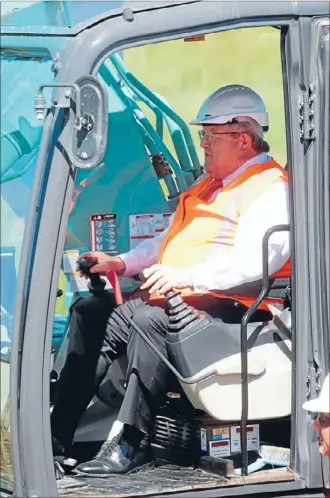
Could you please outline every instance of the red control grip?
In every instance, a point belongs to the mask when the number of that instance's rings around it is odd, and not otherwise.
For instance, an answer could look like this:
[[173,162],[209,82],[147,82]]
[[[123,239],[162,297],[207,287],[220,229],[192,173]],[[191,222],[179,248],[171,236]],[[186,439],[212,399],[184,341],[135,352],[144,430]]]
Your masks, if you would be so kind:
[[114,290],[114,295],[117,305],[123,304],[123,299],[119,282],[118,277],[115,271],[113,270],[109,270],[106,272],[106,276]]

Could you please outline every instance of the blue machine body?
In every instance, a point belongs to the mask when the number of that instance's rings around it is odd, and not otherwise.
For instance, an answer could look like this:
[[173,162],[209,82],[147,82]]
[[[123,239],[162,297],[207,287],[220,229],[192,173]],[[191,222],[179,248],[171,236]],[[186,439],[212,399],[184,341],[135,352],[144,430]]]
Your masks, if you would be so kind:
[[[192,184],[201,172],[197,154],[187,125],[170,107],[162,96],[156,94],[135,77],[126,65],[121,54],[115,54],[101,66],[99,76],[107,86],[108,96],[109,121],[106,153],[101,164],[90,170],[77,170],[74,197],[71,204],[68,228],[64,251],[77,250],[81,253],[91,249],[90,216],[101,214],[115,214],[117,227],[117,253],[130,250],[129,214],[171,213],[175,208],[179,194]],[[37,121],[34,103],[39,85],[52,83],[56,75],[57,53],[81,31],[91,17],[118,13],[123,2],[40,2],[10,13],[2,18],[1,83],[1,245],[1,354],[9,354],[17,279],[25,223],[30,207],[30,201],[38,152],[43,128],[43,121]],[[53,347],[57,350],[66,331],[70,305],[78,294],[72,287],[70,275],[62,270],[59,281],[63,296],[58,298],[53,333]],[[155,168],[154,160],[163,161],[167,173],[161,175]],[[123,284],[124,291],[132,291],[137,286],[137,282],[125,280]],[[155,120],[150,120],[142,110],[141,102],[149,108],[155,116]],[[168,129],[172,142],[172,153],[164,138],[164,127]],[[46,97],[50,99],[51,91],[45,91]]]

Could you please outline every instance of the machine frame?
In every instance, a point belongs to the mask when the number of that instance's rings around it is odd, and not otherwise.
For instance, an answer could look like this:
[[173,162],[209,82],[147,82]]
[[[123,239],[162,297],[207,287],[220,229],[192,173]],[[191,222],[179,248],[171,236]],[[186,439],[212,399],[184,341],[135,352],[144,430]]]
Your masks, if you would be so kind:
[[[207,496],[243,495],[274,492],[279,496],[291,496],[290,492],[301,490],[301,496],[323,496],[320,490],[325,482],[329,484],[329,470],[318,452],[318,443],[313,434],[310,415],[300,408],[306,398],[315,396],[329,364],[325,349],[329,347],[330,283],[329,225],[329,193],[315,178],[329,183],[329,160],[326,156],[329,144],[329,120],[322,118],[322,105],[329,106],[329,92],[321,87],[319,67],[312,58],[313,50],[316,57],[321,23],[329,24],[328,4],[320,1],[308,2],[259,2],[241,1],[219,2],[186,1],[178,2],[134,2],[96,16],[72,28],[61,28],[56,33],[46,30],[42,33],[55,49],[54,36],[67,36],[69,41],[58,54],[52,49],[57,83],[74,82],[87,75],[96,75],[105,59],[117,51],[136,46],[243,27],[274,26],[282,29],[282,52],[287,131],[288,165],[291,179],[293,271],[292,283],[293,321],[294,338],[293,343],[292,463],[296,480],[288,482],[208,490]],[[52,330],[58,279],[76,171],[63,151],[69,144],[72,123],[67,110],[55,107],[63,96],[63,89],[55,88],[52,99],[53,105],[46,118],[36,169],[31,205],[23,246],[17,292],[11,362],[11,433],[16,496],[58,496],[53,466],[49,414],[49,380]],[[29,29],[3,29],[3,50],[19,50],[22,46],[21,35],[26,35],[26,50],[34,51],[40,44],[40,31],[33,27]],[[196,491],[188,496],[206,496],[204,491]],[[327,100],[322,104],[320,94],[321,90]],[[310,113],[313,104],[313,123]],[[321,262],[318,253],[325,255]],[[311,91],[311,81],[316,83]],[[311,92],[316,98],[311,102]],[[325,125],[328,132],[321,132]]]

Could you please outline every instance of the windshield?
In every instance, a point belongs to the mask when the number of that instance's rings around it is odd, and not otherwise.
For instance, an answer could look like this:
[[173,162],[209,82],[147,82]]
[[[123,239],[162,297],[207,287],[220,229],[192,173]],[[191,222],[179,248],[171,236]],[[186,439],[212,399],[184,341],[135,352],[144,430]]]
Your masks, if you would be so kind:
[[51,68],[52,61],[48,59],[26,59],[1,57],[1,170],[0,174],[1,196],[1,291],[0,295],[1,313],[1,465],[1,489],[8,489],[8,482],[12,477],[10,450],[9,387],[10,354],[17,279],[26,220],[28,214],[32,187],[34,179],[36,160],[42,132],[43,121],[37,121],[33,105],[38,86],[42,83],[52,82],[53,75]]
[[12,9],[3,20],[2,24],[5,26],[44,26],[71,27],[88,20],[105,12],[121,8],[123,1],[92,1],[88,2],[84,1],[48,1],[32,3],[26,7],[26,1],[20,1],[16,2]]

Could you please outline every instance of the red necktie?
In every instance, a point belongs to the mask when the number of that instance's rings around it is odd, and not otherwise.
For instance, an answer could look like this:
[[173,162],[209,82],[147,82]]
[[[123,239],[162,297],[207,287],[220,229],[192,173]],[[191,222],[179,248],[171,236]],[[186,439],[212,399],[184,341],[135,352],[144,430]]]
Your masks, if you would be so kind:
[[199,197],[200,199],[205,201],[209,200],[214,192],[219,189],[223,187],[223,181],[221,180],[212,180],[214,181],[210,182],[208,186],[200,193]]

